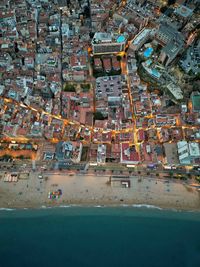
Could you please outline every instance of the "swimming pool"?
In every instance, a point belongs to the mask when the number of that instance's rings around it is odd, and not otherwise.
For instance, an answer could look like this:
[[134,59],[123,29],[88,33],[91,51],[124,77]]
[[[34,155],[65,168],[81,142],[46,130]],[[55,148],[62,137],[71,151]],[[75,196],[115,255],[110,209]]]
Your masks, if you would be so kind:
[[144,52],[143,54],[145,58],[146,56],[146,58],[150,57],[153,51],[153,48],[152,47],[148,47]]
[[117,42],[120,43],[125,41],[125,37],[123,35],[120,35],[119,37],[118,35]]
[[156,69],[151,69],[151,73],[155,78],[159,79],[161,75]]
[[150,66],[152,64],[152,60],[151,59],[147,59],[149,60],[146,60],[146,66]]

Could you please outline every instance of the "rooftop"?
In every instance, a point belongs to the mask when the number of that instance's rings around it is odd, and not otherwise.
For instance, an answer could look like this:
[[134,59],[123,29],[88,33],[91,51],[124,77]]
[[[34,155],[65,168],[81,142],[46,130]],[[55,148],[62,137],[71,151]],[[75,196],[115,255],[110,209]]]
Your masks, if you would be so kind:
[[183,95],[182,91],[180,87],[174,83],[170,82],[172,83],[169,83],[167,86],[167,88],[177,100],[183,99]]
[[197,143],[191,142],[190,144],[189,142],[189,147],[190,155],[193,157],[199,157],[200,155],[200,151],[199,144]]
[[130,146],[129,143],[122,143],[121,146],[121,163],[131,163],[135,164],[139,163],[139,155],[138,153],[133,146]]
[[133,42],[132,40],[133,45],[138,45],[142,40],[142,39],[146,38],[146,37],[149,33],[150,35],[151,29],[148,29],[147,28],[143,29],[141,32],[140,31],[138,35],[136,35],[136,36],[133,40]]
[[200,94],[196,94],[192,96],[192,103],[194,112],[200,112]]
[[126,41],[127,37],[125,34],[117,34],[102,32],[96,32],[94,36],[92,42],[94,43],[92,44],[105,43],[109,43],[113,42],[122,43]]
[[176,8],[175,13],[176,13],[181,16],[185,18],[186,18],[192,15],[193,11],[193,10],[183,5],[180,5],[180,6]]

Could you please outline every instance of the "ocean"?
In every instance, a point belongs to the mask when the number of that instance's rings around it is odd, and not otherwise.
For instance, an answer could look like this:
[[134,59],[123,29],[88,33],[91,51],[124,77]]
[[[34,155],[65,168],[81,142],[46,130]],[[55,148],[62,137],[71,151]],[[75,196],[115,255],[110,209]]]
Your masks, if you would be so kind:
[[134,206],[136,207],[75,207],[43,208],[35,210],[0,210],[0,267],[52,267],[58,266],[71,267],[129,267],[196,267],[200,267],[200,213],[194,212],[185,212],[169,210],[163,210],[152,207]]

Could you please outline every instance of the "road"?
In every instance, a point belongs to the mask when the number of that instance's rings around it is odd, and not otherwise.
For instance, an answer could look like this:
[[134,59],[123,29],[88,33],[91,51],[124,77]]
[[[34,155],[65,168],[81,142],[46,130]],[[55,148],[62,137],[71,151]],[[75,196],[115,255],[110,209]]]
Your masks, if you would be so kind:
[[134,176],[138,176],[142,177],[146,176],[154,178],[163,178],[175,176],[181,176],[187,178],[190,183],[195,177],[199,175],[199,171],[191,169],[186,172],[186,168],[169,170],[163,169],[162,165],[161,165],[154,169],[149,169],[145,167],[147,166],[141,165],[136,166],[133,168],[127,168],[126,166],[119,164],[107,164],[103,166],[90,166],[86,169],[86,163],[80,164],[72,164],[67,161],[63,162],[51,161],[31,161],[25,160],[21,161],[16,159],[14,162],[0,162],[0,168],[1,172],[29,172],[36,171],[46,175],[58,173],[62,174],[67,173],[65,174],[73,173],[71,174],[90,175],[97,175],[104,176],[117,175]]
[[[135,145],[137,151],[139,152],[141,144],[138,140],[137,136],[140,129],[146,130],[155,129],[157,132],[157,139],[153,142],[156,144],[163,144],[164,142],[160,134],[162,129],[178,129],[182,131],[183,140],[187,140],[185,133],[185,130],[189,129],[196,130],[200,129],[200,126],[185,125],[181,119],[179,114],[161,114],[166,115],[174,116],[176,119],[176,125],[166,125],[161,127],[155,122],[150,126],[145,128],[143,127],[137,127],[136,120],[140,118],[152,119],[156,120],[156,114],[152,114],[152,109],[150,115],[144,116],[136,115],[134,112],[134,103],[131,90],[129,74],[127,70],[127,64],[126,53],[124,53],[124,57],[122,57],[121,62],[121,66],[122,74],[126,76],[127,85],[128,89],[128,93],[130,106],[130,110],[132,115],[132,124],[130,128],[123,129],[117,130],[112,130],[101,128],[95,128],[91,126],[87,125],[81,125],[80,122],[67,119],[63,118],[59,115],[55,115],[47,112],[41,108],[36,109],[33,106],[24,104],[23,102],[18,102],[8,98],[0,96],[0,98],[4,100],[5,105],[7,104],[11,104],[15,105],[19,108],[27,109],[38,113],[38,115],[40,118],[44,115],[49,115],[50,120],[55,119],[59,120],[63,122],[61,134],[60,138],[55,139],[55,138],[48,140],[49,142],[56,143],[62,140],[65,141],[64,136],[64,130],[69,124],[72,128],[76,126],[78,130],[77,133],[88,130],[90,131],[90,137],[87,141],[83,138],[82,142],[88,145],[91,143],[99,144],[104,143],[102,140],[98,141],[93,139],[94,133],[98,132],[102,134],[110,131],[112,137],[115,142],[118,133],[133,133],[133,140],[129,140],[131,144]],[[14,141],[15,142],[27,143],[28,142],[40,142],[42,138],[40,139],[31,138],[15,136],[12,137],[4,136],[1,141],[10,142]],[[172,139],[167,142],[176,143],[177,141]],[[200,142],[200,138],[192,141]],[[41,164],[44,164],[51,165],[51,163],[46,162]],[[92,70],[90,66],[90,74],[92,77]],[[40,166],[40,163],[36,162],[36,166]],[[95,109],[95,99],[94,101],[94,111]],[[49,168],[55,168],[54,165]],[[113,142],[109,141],[108,144],[110,144]],[[59,168],[65,168],[63,167],[58,167]],[[77,139],[79,135],[77,134]],[[163,161],[164,163],[164,156]]]

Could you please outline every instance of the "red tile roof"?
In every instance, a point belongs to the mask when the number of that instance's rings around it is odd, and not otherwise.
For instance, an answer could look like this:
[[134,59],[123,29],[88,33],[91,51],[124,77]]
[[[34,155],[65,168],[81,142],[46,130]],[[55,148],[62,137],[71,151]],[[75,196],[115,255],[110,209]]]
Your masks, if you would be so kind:
[[145,139],[145,134],[144,130],[140,129],[138,131],[138,140],[140,141],[144,141]]
[[134,164],[138,163],[140,159],[139,154],[135,149],[135,148],[130,146],[129,143],[122,143],[121,146],[121,162],[124,163],[132,163]]

